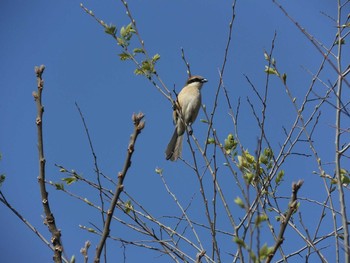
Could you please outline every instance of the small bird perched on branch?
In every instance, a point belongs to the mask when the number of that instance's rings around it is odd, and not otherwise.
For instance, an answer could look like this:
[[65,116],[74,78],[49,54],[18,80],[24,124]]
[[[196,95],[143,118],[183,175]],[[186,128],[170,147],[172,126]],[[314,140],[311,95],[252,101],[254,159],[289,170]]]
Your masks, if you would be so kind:
[[200,91],[204,83],[208,80],[200,76],[192,76],[187,80],[186,84],[180,92],[177,97],[174,107],[173,117],[175,125],[175,129],[171,139],[167,147],[165,152],[167,160],[175,161],[181,156],[183,136],[186,128],[189,127],[189,133],[192,134],[191,126],[195,120],[198,114],[201,104],[201,93]]

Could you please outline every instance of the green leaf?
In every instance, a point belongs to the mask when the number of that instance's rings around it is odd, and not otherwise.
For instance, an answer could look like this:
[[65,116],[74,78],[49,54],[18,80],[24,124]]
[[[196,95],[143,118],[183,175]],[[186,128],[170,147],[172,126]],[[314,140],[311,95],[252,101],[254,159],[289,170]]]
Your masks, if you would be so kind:
[[340,171],[340,175],[344,175],[348,174],[348,171],[345,169],[341,168]]
[[259,162],[265,165],[267,165],[269,161],[267,156],[265,155],[261,155],[259,158]]
[[[341,180],[342,184],[347,185],[349,185],[350,181],[350,178],[349,177],[345,175],[341,175]],[[0,185],[1,187],[1,183]]]
[[143,53],[144,55],[145,51],[145,50],[141,48],[134,48],[133,53]]
[[240,169],[244,168],[246,166],[246,162],[244,158],[243,157],[239,155],[240,156],[237,156],[238,163],[237,167]]
[[239,197],[236,197],[234,200],[235,203],[242,208],[246,208],[245,207],[243,200]]
[[244,240],[241,239],[236,236],[235,236],[233,240],[233,241],[239,245],[240,246],[245,248],[246,246],[246,245],[244,241]]
[[254,177],[254,174],[250,172],[248,172],[244,174],[244,178],[245,178],[248,184],[249,184],[253,181]]
[[255,163],[255,159],[254,156],[251,155],[248,151],[247,149],[244,153],[246,159],[248,163],[252,164]]
[[259,261],[258,262],[255,254],[254,251],[250,249],[249,252],[250,257],[252,261],[253,262],[254,262],[258,263]]
[[119,56],[120,60],[124,61],[127,60],[131,59],[132,57],[129,53],[123,52],[124,53],[120,53]]
[[270,58],[266,51],[264,51],[264,56],[265,60],[269,61],[270,59]]
[[137,75],[145,75],[145,73],[142,69],[138,68],[137,67],[134,71],[134,74]]
[[96,232],[93,228],[86,228],[89,232],[93,233],[97,233]]
[[268,219],[267,215],[266,214],[262,214],[262,215],[257,216],[255,220],[255,224],[256,226],[260,226],[260,224]]
[[56,190],[64,190],[64,184],[60,183],[54,183],[54,185],[56,188]]
[[212,138],[208,138],[207,143],[208,144],[215,144],[215,139],[211,137]]
[[73,254],[70,260],[70,263],[75,263],[75,256]]
[[127,32],[124,26],[122,26],[120,30],[120,33],[121,37],[125,38]]
[[270,251],[266,243],[261,247],[261,248],[259,252],[259,259],[262,260],[266,259],[268,256],[269,255],[269,251]]
[[115,36],[117,29],[115,25],[111,24],[110,25],[110,26],[105,27],[105,33]]
[[134,209],[132,204],[130,200],[128,200],[125,204],[125,211],[127,214],[131,213],[129,212],[134,210],[132,209]]
[[233,134],[230,133],[224,141],[225,145],[224,143],[224,147],[225,149],[227,154],[229,154],[233,149],[234,151],[237,145],[237,141],[235,141]]
[[118,45],[119,45],[124,48],[127,46],[128,46],[128,44],[123,38],[117,37],[117,41]]
[[276,69],[273,68],[268,66],[265,66],[265,71],[267,74],[271,74],[279,76],[278,71],[277,73]]
[[131,23],[129,23],[126,28],[127,32],[130,34],[136,33],[136,31],[133,27],[133,24]]
[[159,54],[155,54],[152,59],[153,64],[157,62],[160,58],[160,55]]
[[77,179],[76,177],[68,177],[66,178],[62,178],[61,180],[65,182],[67,185],[70,185],[78,180]]
[[278,184],[280,184],[283,179],[284,175],[284,170],[280,170],[277,175],[275,179],[275,183]]
[[144,75],[149,78],[151,77],[151,75],[155,73],[155,70],[154,65],[151,61],[147,60],[143,60],[141,64],[141,68],[139,68],[135,69],[134,73],[137,75]]

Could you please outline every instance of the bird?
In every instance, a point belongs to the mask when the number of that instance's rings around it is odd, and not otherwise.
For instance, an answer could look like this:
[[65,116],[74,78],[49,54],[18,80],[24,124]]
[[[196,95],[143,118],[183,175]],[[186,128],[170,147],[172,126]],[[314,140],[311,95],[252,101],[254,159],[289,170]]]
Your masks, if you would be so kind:
[[165,152],[166,160],[176,161],[181,156],[182,148],[183,135],[187,127],[189,127],[189,134],[192,134],[192,130],[191,126],[196,119],[201,105],[201,89],[204,83],[208,81],[207,79],[201,76],[196,75],[188,78],[187,82],[178,95],[174,105],[173,120],[175,125],[175,129],[168,145]]

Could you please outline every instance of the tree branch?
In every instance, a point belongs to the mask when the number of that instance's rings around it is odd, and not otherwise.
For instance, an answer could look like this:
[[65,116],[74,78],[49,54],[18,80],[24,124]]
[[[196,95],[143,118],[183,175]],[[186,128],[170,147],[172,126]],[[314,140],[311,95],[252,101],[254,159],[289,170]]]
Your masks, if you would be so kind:
[[304,182],[300,179],[297,183],[293,183],[292,188],[292,194],[291,199],[287,213],[283,216],[282,215],[281,220],[280,231],[276,240],[276,242],[272,252],[269,254],[265,262],[265,263],[269,263],[270,262],[277,251],[282,244],[284,240],[284,234],[287,227],[289,221],[291,217],[297,209],[297,194],[303,183]]
[[39,164],[39,172],[38,181],[40,188],[42,203],[44,210],[45,215],[45,219],[44,223],[48,226],[49,230],[52,235],[51,242],[54,248],[54,257],[53,255],[54,262],[62,262],[62,258],[63,246],[61,240],[61,233],[59,229],[57,229],[54,216],[50,209],[48,197],[48,192],[46,191],[45,178],[45,163],[46,161],[44,156],[43,133],[42,120],[43,116],[44,108],[42,104],[42,92],[44,84],[42,77],[45,68],[44,64],[39,67],[35,66],[35,71],[37,78],[37,85],[38,91],[32,93],[35,100],[37,108],[37,115],[36,119],[38,142]]
[[103,231],[100,242],[96,250],[94,262],[96,263],[100,262],[100,256],[106,241],[109,235],[110,231],[110,226],[113,216],[116,205],[120,195],[124,188],[123,183],[128,170],[131,165],[131,159],[134,152],[134,148],[136,140],[138,136],[141,132],[145,125],[145,122],[140,120],[142,120],[144,116],[143,112],[138,114],[133,114],[132,119],[134,123],[134,131],[132,135],[128,146],[127,153],[123,169],[118,175],[118,183],[116,187],[115,193],[108,209]]

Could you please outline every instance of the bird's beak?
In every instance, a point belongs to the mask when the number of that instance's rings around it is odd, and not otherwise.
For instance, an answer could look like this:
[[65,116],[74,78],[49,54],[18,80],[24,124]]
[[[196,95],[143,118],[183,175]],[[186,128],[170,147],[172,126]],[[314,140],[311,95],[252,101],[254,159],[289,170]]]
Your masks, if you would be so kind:
[[204,83],[208,82],[208,80],[204,78],[204,80],[203,78],[201,82]]

